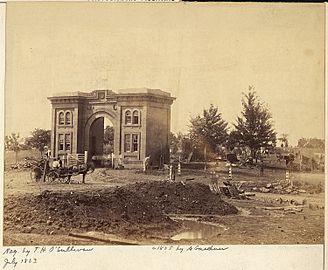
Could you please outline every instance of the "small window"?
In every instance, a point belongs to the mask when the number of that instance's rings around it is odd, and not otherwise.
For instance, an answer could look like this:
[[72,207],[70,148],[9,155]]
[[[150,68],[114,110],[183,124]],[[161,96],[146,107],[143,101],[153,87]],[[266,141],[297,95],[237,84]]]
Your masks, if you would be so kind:
[[137,152],[138,150],[138,142],[139,142],[138,138],[138,134],[132,134],[132,148],[133,152]]
[[63,134],[59,134],[58,141],[58,150],[64,150],[64,135]]
[[67,125],[71,125],[71,113],[70,112],[66,112],[65,117],[65,124]]
[[125,123],[126,125],[131,124],[131,119],[132,121],[131,115],[131,111],[129,110],[128,109],[125,113]]
[[130,134],[125,134],[124,139],[124,152],[130,152],[131,150],[131,138]]
[[69,134],[65,134],[65,150],[71,150],[71,135]]
[[59,120],[58,121],[59,125],[64,125],[65,124],[64,113],[62,112],[60,112],[58,118]]
[[99,93],[99,99],[105,99],[105,94],[106,93],[103,92]]
[[133,116],[132,123],[135,124],[139,124],[139,112],[136,110],[133,111]]

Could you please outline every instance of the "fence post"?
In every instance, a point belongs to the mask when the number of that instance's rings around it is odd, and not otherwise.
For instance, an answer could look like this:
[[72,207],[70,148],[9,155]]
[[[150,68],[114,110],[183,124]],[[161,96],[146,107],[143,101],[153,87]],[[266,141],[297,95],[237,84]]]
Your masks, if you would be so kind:
[[286,170],[286,181],[289,185],[291,183],[290,180],[289,170]]
[[84,151],[84,163],[87,164],[88,158],[88,151]]
[[174,166],[171,164],[169,168],[169,181],[175,181],[175,175]]
[[146,161],[144,158],[143,163],[143,171],[145,174],[147,169],[146,166]]
[[229,180],[232,180],[232,167],[230,163],[229,168],[229,174],[228,172],[229,176]]
[[173,175],[173,167],[174,166],[170,165],[169,170],[169,180],[172,181]]
[[181,164],[179,161],[178,166],[178,176],[181,176]]

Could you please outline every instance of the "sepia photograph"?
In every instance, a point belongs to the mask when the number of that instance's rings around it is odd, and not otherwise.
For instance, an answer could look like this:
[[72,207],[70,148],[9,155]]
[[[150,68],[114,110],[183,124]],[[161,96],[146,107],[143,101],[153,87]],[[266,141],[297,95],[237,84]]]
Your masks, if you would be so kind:
[[215,245],[324,245],[325,193],[325,4],[241,3],[193,3],[149,4],[66,2],[7,2],[6,7],[5,44],[3,210],[3,246],[68,246],[161,245],[166,246],[187,245],[209,245],[214,249]]

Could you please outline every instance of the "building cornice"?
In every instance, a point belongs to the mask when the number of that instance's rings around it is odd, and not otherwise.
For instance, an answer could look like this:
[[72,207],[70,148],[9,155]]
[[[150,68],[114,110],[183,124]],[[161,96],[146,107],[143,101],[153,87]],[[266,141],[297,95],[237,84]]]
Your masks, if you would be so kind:
[[79,92],[75,93],[72,93],[72,95],[67,94],[49,97],[48,98],[52,104],[61,104],[66,103],[64,104],[75,103],[85,103],[83,102],[98,104],[112,104],[118,102],[118,103],[126,101],[132,102],[135,101],[145,101],[170,104],[171,105],[176,98],[169,95],[163,95],[151,93],[116,93],[112,91],[108,90],[97,90],[87,94],[88,93],[79,94]]

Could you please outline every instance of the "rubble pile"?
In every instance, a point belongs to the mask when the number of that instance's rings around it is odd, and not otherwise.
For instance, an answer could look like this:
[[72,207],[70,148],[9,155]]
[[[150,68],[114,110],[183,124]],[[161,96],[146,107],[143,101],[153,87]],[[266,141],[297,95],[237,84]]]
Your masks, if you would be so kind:
[[239,182],[239,189],[249,192],[273,193],[278,194],[292,194],[311,193],[309,194],[319,193],[323,192],[324,189],[321,183],[315,184],[298,181],[275,180],[273,181],[243,181]]
[[306,193],[306,191],[302,189],[300,189],[296,186],[291,184],[286,181],[278,181],[280,182],[268,183],[264,186],[260,187],[254,187],[253,186],[252,191],[255,191],[265,193],[285,194],[293,194]]
[[245,190],[241,189],[242,184],[240,183],[234,183],[228,180],[224,181],[220,185],[218,181],[212,180],[209,186],[210,189],[213,193],[230,198],[237,199],[247,199],[252,196],[256,196],[254,195],[256,194],[252,193],[245,192]]

